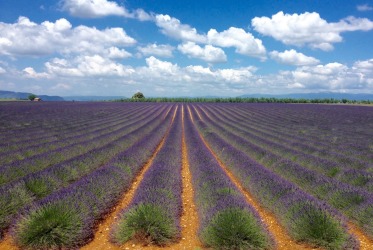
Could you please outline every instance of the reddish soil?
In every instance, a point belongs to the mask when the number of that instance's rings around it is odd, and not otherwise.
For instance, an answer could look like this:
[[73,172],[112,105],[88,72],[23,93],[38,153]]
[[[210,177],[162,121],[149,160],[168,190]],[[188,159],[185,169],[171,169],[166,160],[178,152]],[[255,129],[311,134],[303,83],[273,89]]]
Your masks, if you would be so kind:
[[372,250],[373,248],[373,239],[369,238],[364,232],[352,223],[350,223],[352,222],[348,223],[348,226],[350,233],[354,235],[360,243],[360,250]]
[[8,236],[10,235],[6,235],[4,240],[0,243],[0,249],[3,250],[13,250],[20,249],[14,245],[10,237]]

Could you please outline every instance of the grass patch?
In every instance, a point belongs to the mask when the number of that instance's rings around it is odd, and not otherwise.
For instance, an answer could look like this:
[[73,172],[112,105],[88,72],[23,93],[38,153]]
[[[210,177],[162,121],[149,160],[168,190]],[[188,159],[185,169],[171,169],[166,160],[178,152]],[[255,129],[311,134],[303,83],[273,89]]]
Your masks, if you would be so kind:
[[12,220],[13,216],[20,208],[29,203],[35,198],[26,190],[25,186],[21,184],[11,189],[6,193],[3,194],[5,195],[0,196],[0,231],[4,229],[9,226],[11,220]]
[[165,246],[175,241],[179,235],[179,230],[174,224],[173,220],[167,214],[162,207],[152,204],[141,204],[127,211],[117,225],[112,234],[113,241],[121,245],[131,239],[138,241],[144,244],[153,244],[161,246]]
[[49,194],[52,190],[51,189],[48,185],[47,181],[42,179],[33,179],[25,182],[26,188],[31,192],[38,198],[40,198],[44,197]]
[[15,241],[20,248],[33,249],[50,249],[71,248],[75,247],[79,240],[77,237],[83,228],[83,223],[78,213],[74,210],[66,207],[61,204],[47,204],[42,207],[40,207],[21,217],[13,228]]
[[304,203],[296,213],[299,217],[291,222],[293,227],[291,231],[296,239],[300,241],[304,241],[312,244],[319,247],[324,247],[327,249],[342,249],[348,240],[348,236],[345,231],[340,222],[329,214],[321,209],[309,206],[304,206]]
[[341,190],[341,191],[334,192],[329,199],[329,203],[338,208],[338,209],[345,210],[345,211],[351,208],[356,208],[357,206],[365,201],[365,198],[358,193],[351,191],[345,191]]
[[340,171],[340,169],[336,167],[332,167],[334,168],[330,168],[327,172],[326,174],[327,176],[332,178],[336,176]]
[[212,219],[208,226],[201,232],[201,239],[206,246],[216,249],[269,249],[270,245],[269,240],[256,220],[248,211],[237,208],[229,208],[216,214]]

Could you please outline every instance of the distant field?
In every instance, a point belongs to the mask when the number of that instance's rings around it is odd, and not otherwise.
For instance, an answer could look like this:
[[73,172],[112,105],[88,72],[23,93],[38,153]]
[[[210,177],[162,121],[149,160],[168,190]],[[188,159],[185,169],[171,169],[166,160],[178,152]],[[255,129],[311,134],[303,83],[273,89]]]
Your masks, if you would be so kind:
[[134,103],[22,102],[0,102],[0,249],[143,249],[311,249],[373,249],[373,108],[369,106],[308,104],[240,103]]

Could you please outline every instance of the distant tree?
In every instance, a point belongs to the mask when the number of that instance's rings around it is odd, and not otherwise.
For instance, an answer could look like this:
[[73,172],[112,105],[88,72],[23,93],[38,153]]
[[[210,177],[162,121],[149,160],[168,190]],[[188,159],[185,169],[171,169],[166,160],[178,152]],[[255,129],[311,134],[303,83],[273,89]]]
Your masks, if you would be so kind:
[[139,92],[135,93],[132,97],[132,99],[142,99],[146,97],[142,94],[144,93]]
[[33,101],[37,96],[34,94],[30,94],[28,97],[29,100]]

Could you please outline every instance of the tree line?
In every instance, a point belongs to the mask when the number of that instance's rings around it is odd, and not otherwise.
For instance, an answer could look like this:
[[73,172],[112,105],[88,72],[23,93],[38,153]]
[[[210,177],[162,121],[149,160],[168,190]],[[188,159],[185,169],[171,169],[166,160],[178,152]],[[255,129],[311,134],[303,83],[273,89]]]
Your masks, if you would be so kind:
[[144,98],[146,97],[139,98],[123,98],[115,101],[120,102],[178,102],[191,103],[195,102],[212,103],[323,103],[336,104],[340,103],[349,104],[373,104],[373,100],[355,100],[343,99],[325,98],[315,99],[293,98],[277,98],[269,97],[271,98],[262,97],[258,98],[254,97],[242,97],[216,98],[212,98],[196,97],[192,98],[184,97],[156,97]]

